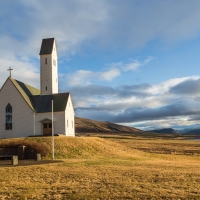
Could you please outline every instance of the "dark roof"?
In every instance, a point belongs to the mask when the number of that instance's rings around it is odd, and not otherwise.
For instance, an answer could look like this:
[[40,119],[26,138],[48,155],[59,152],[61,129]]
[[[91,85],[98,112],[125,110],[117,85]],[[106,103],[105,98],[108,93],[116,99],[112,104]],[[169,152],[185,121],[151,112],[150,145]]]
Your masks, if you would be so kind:
[[43,39],[42,42],[41,49],[40,50],[40,54],[39,55],[51,54],[53,50],[53,48],[54,40],[56,39],[52,38],[45,38],[47,39]]
[[33,106],[31,102],[30,97],[32,95],[38,95],[40,94],[40,90],[37,89],[29,85],[25,84],[24,83],[14,79],[10,77],[9,78],[17,89],[22,96],[30,107],[34,110]]
[[37,113],[50,112],[52,111],[52,99],[53,101],[54,112],[64,111],[66,108],[67,103],[69,95],[69,93],[58,93],[60,94],[44,95],[38,95],[30,96],[31,101],[34,108],[34,109]]
[[51,100],[54,100],[54,112],[65,111],[69,96],[69,93],[63,93],[47,95],[40,95],[40,90],[37,89],[31,86],[19,81],[10,77],[7,79],[10,79],[19,92],[27,103],[31,108],[33,110],[37,113],[50,112],[52,111],[52,104]]

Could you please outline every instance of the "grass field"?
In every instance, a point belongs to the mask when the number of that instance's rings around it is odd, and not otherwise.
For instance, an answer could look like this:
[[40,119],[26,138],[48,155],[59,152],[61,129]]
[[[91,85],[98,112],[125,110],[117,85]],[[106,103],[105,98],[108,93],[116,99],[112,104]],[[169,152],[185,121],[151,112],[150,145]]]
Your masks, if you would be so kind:
[[[0,195],[1,199],[200,199],[200,157],[198,153],[200,149],[200,142],[194,141],[166,140],[142,140],[131,138],[93,138],[87,137],[73,138],[57,137],[55,140],[55,158],[61,162],[49,163],[44,161],[35,165],[29,161],[27,164],[22,163],[18,166],[5,165],[1,160],[0,167]],[[30,140],[51,144],[51,138],[30,138]],[[195,149],[195,153],[188,154],[188,151],[193,152]],[[46,159],[50,159],[51,155],[48,155]],[[177,150],[182,149],[182,151]]]

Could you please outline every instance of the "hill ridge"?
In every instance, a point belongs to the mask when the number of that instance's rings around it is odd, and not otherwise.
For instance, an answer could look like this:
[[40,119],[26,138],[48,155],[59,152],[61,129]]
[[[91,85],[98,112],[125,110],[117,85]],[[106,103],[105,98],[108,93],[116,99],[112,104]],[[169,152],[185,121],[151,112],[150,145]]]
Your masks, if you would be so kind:
[[75,130],[77,134],[82,133],[144,133],[146,132],[139,129],[133,127],[129,127],[127,126],[121,125],[106,121],[103,122],[95,120],[87,119],[88,118],[75,117]]

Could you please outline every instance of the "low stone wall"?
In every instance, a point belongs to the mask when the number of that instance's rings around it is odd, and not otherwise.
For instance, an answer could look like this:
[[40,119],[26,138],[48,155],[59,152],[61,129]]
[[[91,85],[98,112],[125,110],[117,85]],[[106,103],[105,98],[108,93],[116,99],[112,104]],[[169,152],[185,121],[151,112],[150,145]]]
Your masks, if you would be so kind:
[[18,155],[18,148],[0,148],[0,156],[7,155]]
[[11,147],[13,148],[10,147],[0,148],[0,156],[9,155],[18,155],[18,159],[20,160],[27,159],[35,159],[35,157],[36,153],[32,150],[31,151],[28,147],[24,146],[19,146],[15,148]]

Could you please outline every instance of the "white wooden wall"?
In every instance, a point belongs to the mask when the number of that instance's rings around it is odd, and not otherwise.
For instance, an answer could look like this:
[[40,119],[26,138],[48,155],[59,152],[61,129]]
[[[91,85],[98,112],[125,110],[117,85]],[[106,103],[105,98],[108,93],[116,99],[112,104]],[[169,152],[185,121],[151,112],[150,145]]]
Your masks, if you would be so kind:
[[[7,80],[2,89],[0,92],[0,138],[10,138],[25,137],[33,134],[34,127],[33,124],[33,120],[34,114],[33,116],[33,111],[25,101],[21,95],[13,84],[10,79],[7,79]],[[5,130],[5,109],[8,103],[10,103],[12,107],[13,114],[12,115],[12,130]]]
[[[52,56],[52,94],[57,93],[58,93],[58,63],[57,58],[58,60],[57,53],[57,52],[55,40],[54,41]],[[56,62],[54,66],[53,60],[57,61]]]
[[[54,112],[54,134],[61,134],[65,135],[65,113],[64,111],[62,112]],[[35,116],[35,134],[38,135],[43,135],[43,130],[42,123],[40,121],[45,119],[46,118],[50,119],[51,121],[52,119],[52,113],[50,112],[48,113],[36,113]]]
[[65,122],[66,132],[66,136],[75,136],[75,121],[74,114],[75,116],[73,105],[71,98],[71,96],[69,96],[68,102],[66,107],[65,114]]

